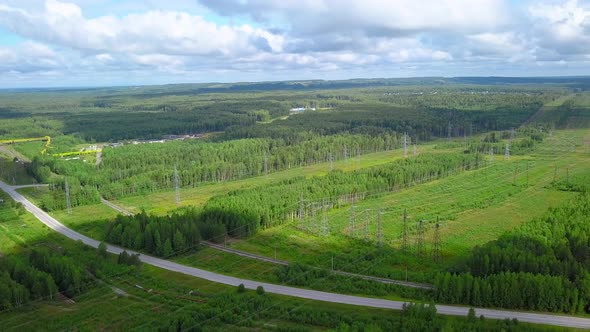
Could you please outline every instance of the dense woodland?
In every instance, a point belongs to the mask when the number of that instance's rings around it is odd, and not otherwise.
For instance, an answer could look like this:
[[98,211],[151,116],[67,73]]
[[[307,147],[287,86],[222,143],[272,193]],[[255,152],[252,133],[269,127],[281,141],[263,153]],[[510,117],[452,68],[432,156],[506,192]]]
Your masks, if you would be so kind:
[[590,195],[586,192],[566,206],[552,210],[544,216],[534,220],[488,244],[474,249],[465,264],[457,267],[457,273],[441,275],[436,279],[435,300],[450,303],[462,303],[477,306],[485,306],[573,313],[590,311],[590,225],[588,217],[590,213]]
[[31,300],[42,298],[55,299],[58,293],[71,297],[84,291],[92,280],[86,270],[86,263],[79,262],[68,256],[45,249],[34,249],[27,253],[20,255],[12,255],[0,258],[0,310],[8,309],[21,306]]
[[148,253],[163,257],[170,257],[174,255],[184,253],[189,250],[197,250],[201,237],[201,233],[204,233],[205,239],[221,237],[221,241],[226,233],[222,226],[208,225],[201,222],[200,215],[191,210],[183,215],[175,214],[168,216],[155,216],[144,213],[137,214],[133,216],[127,216],[119,215],[109,226],[106,233],[106,240],[111,243],[121,245],[124,247],[136,250],[142,250]]

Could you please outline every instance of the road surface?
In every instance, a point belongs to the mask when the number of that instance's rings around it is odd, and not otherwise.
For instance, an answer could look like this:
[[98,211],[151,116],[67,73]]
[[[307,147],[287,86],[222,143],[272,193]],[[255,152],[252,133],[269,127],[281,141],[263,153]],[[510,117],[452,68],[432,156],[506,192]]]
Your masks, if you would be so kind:
[[[141,253],[140,258],[142,262],[164,269],[228,285],[235,286],[242,284],[249,289],[255,289],[259,286],[263,286],[266,292],[306,299],[361,306],[400,310],[406,302],[379,299],[310,290],[260,282],[228,276],[184,265],[147,255]],[[487,318],[496,319],[517,319],[524,322],[585,329],[590,329],[590,319],[567,316],[491,309],[475,308],[477,316],[483,315]],[[9,194],[14,200],[23,204],[28,211],[47,226],[71,239],[80,241],[97,249],[100,242],[90,238],[68,228],[36,206],[10,186],[0,180],[0,189]],[[457,316],[467,316],[469,307],[444,305],[436,305],[438,314]],[[114,254],[118,254],[125,250],[117,246],[107,245],[107,251]],[[137,253],[127,249],[128,253],[137,254]]]

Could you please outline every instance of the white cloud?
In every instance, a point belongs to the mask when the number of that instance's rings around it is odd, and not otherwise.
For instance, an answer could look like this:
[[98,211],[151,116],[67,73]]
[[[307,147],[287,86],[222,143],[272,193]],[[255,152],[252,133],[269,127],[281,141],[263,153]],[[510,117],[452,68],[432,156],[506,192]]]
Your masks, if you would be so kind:
[[192,55],[230,55],[238,53],[253,53],[262,49],[268,51],[280,51],[282,44],[282,38],[265,30],[244,25],[235,26],[219,25],[207,21],[201,17],[182,12],[164,11],[150,11],[118,17],[112,16],[103,16],[96,18],[85,18],[81,8],[74,4],[61,2],[56,0],[47,0],[43,11],[37,12],[25,11],[14,7],[0,6],[0,24],[24,37],[90,52],[115,52],[139,54],[158,53]]
[[58,69],[63,66],[63,58],[46,45],[31,41],[26,41],[14,47],[0,47],[0,73],[15,72],[23,72],[36,73]]
[[579,2],[576,0],[568,0],[570,1],[559,3],[543,3],[534,5],[529,8],[529,12],[532,18],[536,32],[536,40],[540,46],[558,53],[565,57],[590,54],[590,11],[590,3],[586,2]]
[[[14,33],[26,41],[14,46],[0,46],[0,83],[9,81],[17,74],[35,82],[34,78],[84,79],[98,85],[102,76],[126,81],[131,78],[153,83],[157,79],[180,77],[182,81],[216,81],[222,77],[232,80],[277,79],[332,77],[407,75],[497,74],[496,70],[510,74],[510,70],[519,69],[526,74],[530,68],[588,68],[590,53],[590,2],[549,0],[520,2],[505,0],[302,0],[200,0],[170,0],[164,4],[159,2],[99,0],[0,0],[0,28]],[[590,74],[587,69],[578,74]]]

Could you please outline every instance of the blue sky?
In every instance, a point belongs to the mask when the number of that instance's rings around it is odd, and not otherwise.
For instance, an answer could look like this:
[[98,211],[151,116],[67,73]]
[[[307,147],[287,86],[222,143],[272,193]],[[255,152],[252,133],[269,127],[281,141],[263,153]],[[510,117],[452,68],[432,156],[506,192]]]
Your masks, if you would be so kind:
[[64,86],[98,86],[119,85],[307,79],[341,79],[363,77],[456,76],[492,76],[590,75],[590,0],[555,0],[523,1],[495,0],[288,0],[277,1],[257,0],[169,0],[165,1],[69,0],[1,0],[0,5],[0,88]]

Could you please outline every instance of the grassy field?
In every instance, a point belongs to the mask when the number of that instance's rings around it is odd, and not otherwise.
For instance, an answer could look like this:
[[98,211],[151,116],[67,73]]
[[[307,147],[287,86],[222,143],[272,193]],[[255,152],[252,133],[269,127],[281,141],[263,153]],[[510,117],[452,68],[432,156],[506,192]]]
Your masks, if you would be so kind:
[[[555,190],[550,186],[555,174],[557,181],[570,177],[589,174],[590,154],[586,142],[589,136],[588,130],[561,131],[541,145],[532,156],[512,157],[507,161],[498,155],[490,166],[429,183],[359,202],[355,206],[355,232],[351,228],[351,207],[331,210],[327,215],[330,232],[327,236],[318,234],[319,220],[304,222],[304,231],[300,230],[298,222],[262,231],[249,239],[230,243],[234,248],[272,257],[276,249],[278,258],[329,268],[333,257],[338,268],[354,271],[367,271],[371,274],[401,278],[405,277],[405,269],[409,270],[410,277],[444,268],[462,256],[473,246],[485,243],[496,238],[501,234],[542,213],[550,207],[557,206],[572,197],[574,193]],[[434,263],[430,257],[433,240],[433,227],[436,217],[440,217],[440,234],[443,263]],[[402,216],[405,209],[408,215],[408,254],[400,253],[402,227]],[[377,212],[380,208],[382,212],[382,226],[384,249],[377,248]],[[415,255],[418,239],[418,220],[424,220],[423,227],[422,255]],[[368,255],[382,256],[383,261],[369,261],[361,259]],[[571,152],[568,141],[578,142],[575,152]],[[381,255],[374,253],[384,250],[389,254]],[[368,210],[368,218],[364,218],[364,210]]]

